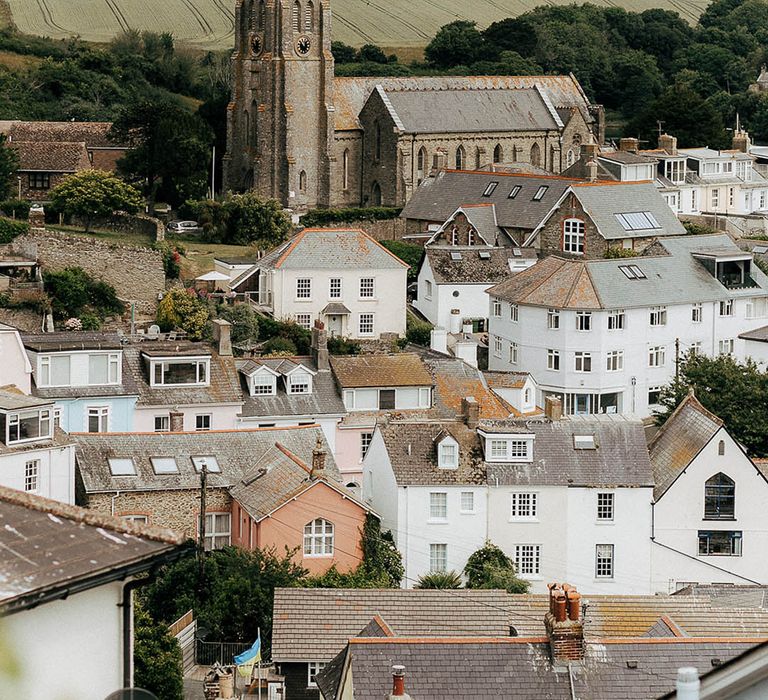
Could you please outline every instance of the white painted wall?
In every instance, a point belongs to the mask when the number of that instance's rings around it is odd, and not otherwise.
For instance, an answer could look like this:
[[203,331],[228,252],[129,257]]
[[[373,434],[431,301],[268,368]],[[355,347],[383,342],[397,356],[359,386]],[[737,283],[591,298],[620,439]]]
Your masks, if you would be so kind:
[[219,430],[234,429],[238,426],[239,414],[242,409],[242,404],[225,404],[207,405],[203,404],[191,405],[137,406],[134,413],[134,424],[133,432],[154,432],[154,416],[168,415],[171,410],[184,413],[184,431],[195,431],[195,415],[208,413],[212,415],[211,430]]
[[[287,320],[296,318],[297,314],[308,313],[312,320],[320,318],[322,309],[330,302],[341,302],[352,312],[346,319],[342,334],[351,338],[376,338],[382,333],[405,335],[407,267],[395,269],[365,270],[291,270],[277,269],[273,275],[274,313],[277,318]],[[363,313],[374,313],[374,336],[361,336],[358,332],[359,316]],[[375,278],[375,295],[373,299],[360,299],[359,294],[360,278]],[[311,299],[296,299],[296,283],[299,278],[311,278]],[[330,278],[342,278],[342,295],[340,299],[331,299],[329,285]]]
[[39,460],[39,485],[35,494],[70,504],[75,504],[75,449],[74,444],[33,449],[28,443],[23,449],[0,453],[0,485],[23,491],[25,490],[25,472],[27,461]]
[[[532,374],[539,388],[538,402],[542,402],[542,392],[605,393],[616,391],[623,392],[622,412],[642,417],[650,415],[652,408],[648,402],[649,387],[664,386],[675,374],[675,339],[680,338],[680,355],[687,352],[693,343],[700,342],[702,352],[708,355],[717,355],[719,340],[734,339],[735,356],[745,357],[745,341],[738,338],[740,333],[765,325],[766,318],[747,318],[747,298],[733,299],[733,316],[720,318],[718,302],[704,302],[702,310],[702,323],[692,323],[692,304],[667,306],[667,323],[663,326],[649,326],[649,307],[625,309],[625,330],[608,330],[608,310],[601,310],[592,312],[592,331],[576,331],[576,311],[566,310],[560,311],[560,329],[554,330],[547,328],[547,308],[519,305],[517,323],[510,321],[509,304],[503,302],[501,317],[490,317],[489,352],[489,368],[498,371],[527,371]],[[578,374],[574,369],[576,351],[592,352],[592,372]],[[623,371],[612,372],[606,371],[606,353],[621,349],[624,353]],[[662,367],[648,367],[649,347],[664,346],[666,364]],[[559,350],[560,354],[560,371],[547,369],[547,349]],[[517,365],[509,363],[509,348],[511,341],[519,344]],[[495,337],[502,339],[500,358],[495,351]]]
[[[654,506],[655,544],[652,549],[652,583],[654,591],[665,592],[675,589],[679,582],[713,583],[717,582],[748,583],[743,577],[762,583],[768,581],[768,531],[765,526],[765,512],[768,501],[768,484],[726,431],[722,428],[713,438]],[[735,520],[703,520],[705,481],[721,471],[735,481]],[[743,534],[741,556],[716,555],[698,556],[698,530],[740,530]],[[721,439],[725,441],[725,455],[718,455],[718,444]],[[679,550],[681,554],[664,549],[660,544]]]
[[0,697],[30,700],[103,700],[109,694],[122,687],[122,608],[118,606],[122,599],[123,582],[115,582],[3,618],[0,633],[6,649],[11,651],[19,667],[20,675],[12,680],[0,674]]
[[283,418],[275,418],[267,416],[253,416],[245,417],[239,416],[234,427],[238,429],[251,429],[258,428],[266,424],[274,424],[274,427],[280,428],[287,427],[295,427],[301,424],[312,422],[320,426],[323,431],[324,435],[334,457],[335,462],[336,444],[336,426],[341,418],[335,417],[295,416]]
[[20,338],[18,331],[14,328],[0,324],[0,357],[2,361],[0,365],[0,386],[14,385],[25,394],[29,394],[31,390],[32,367]]
[[[114,386],[122,384],[122,350],[100,351],[86,350],[84,351],[60,352],[53,353],[49,352],[41,353],[29,351],[29,356],[34,368],[35,374],[39,381],[41,369],[41,357],[69,358],[70,377],[68,383],[60,386],[76,387],[99,386]],[[101,356],[109,360],[109,355],[117,356],[116,375],[116,381],[104,384],[95,384],[89,380],[90,356]]]

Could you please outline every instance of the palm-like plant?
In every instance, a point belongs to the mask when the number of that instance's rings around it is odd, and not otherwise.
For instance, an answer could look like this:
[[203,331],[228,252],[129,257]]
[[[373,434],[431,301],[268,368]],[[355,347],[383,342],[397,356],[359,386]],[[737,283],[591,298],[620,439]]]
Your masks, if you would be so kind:
[[455,571],[448,571],[444,572],[432,572],[421,576],[414,587],[418,589],[457,589],[462,587],[462,580],[460,574]]

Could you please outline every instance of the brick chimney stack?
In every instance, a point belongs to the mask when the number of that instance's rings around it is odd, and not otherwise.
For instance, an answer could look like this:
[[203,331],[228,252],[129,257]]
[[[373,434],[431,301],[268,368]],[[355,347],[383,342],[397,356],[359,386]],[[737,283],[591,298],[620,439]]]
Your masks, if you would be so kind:
[[184,432],[184,413],[180,411],[175,410],[171,410],[169,414],[169,431],[173,433]]
[[547,396],[545,399],[545,416],[552,421],[558,421],[562,419],[563,412],[562,411],[562,400],[553,396]]
[[659,135],[658,142],[658,148],[665,151],[671,155],[677,155],[677,138],[668,134],[664,133]]
[[462,415],[467,427],[473,430],[477,428],[479,424],[480,414],[480,405],[474,397],[466,397],[462,399]]
[[323,446],[322,440],[318,437],[315,447],[312,454],[312,458],[310,478],[320,478],[324,476],[325,470],[326,458],[327,454]]
[[751,139],[747,131],[740,129],[734,132],[732,139],[732,149],[744,153],[748,153],[751,145]]
[[627,137],[625,138],[621,138],[619,144],[619,151],[626,152],[637,153],[639,149],[639,142],[637,138],[631,137]]
[[311,353],[316,366],[319,371],[330,370],[328,346],[327,341],[327,333],[324,323],[316,318],[311,334]]
[[213,334],[218,354],[223,357],[231,357],[233,354],[231,339],[231,323],[222,319],[216,319],[212,321],[213,327]]
[[597,181],[598,177],[598,163],[594,159],[590,159],[585,163],[586,171],[586,178],[589,182],[593,182]]
[[393,684],[392,693],[388,696],[388,700],[411,700],[411,696],[405,692],[405,667],[401,665],[393,665],[392,670]]
[[550,644],[550,652],[553,664],[584,660],[584,647],[583,624],[580,618],[580,594],[572,587],[567,584],[548,583],[550,608],[545,617],[545,626]]

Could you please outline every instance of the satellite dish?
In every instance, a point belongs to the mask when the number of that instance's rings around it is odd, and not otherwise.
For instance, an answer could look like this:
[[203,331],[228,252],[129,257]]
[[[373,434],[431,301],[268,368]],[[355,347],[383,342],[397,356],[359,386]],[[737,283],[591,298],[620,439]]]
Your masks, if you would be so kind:
[[138,688],[125,688],[114,692],[107,696],[104,700],[158,700],[157,696],[149,691]]

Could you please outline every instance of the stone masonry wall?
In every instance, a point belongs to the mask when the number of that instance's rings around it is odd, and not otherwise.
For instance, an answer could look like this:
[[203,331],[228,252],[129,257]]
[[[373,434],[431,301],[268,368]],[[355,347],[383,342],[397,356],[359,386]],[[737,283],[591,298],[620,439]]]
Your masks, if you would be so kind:
[[[196,538],[199,513],[199,490],[179,490],[171,491],[121,492],[114,500],[114,512],[115,516],[134,515],[147,515],[149,524],[174,530],[191,538]],[[206,497],[206,512],[231,512],[232,499],[224,489],[209,488]],[[99,513],[112,514],[112,493],[97,493],[86,497],[86,507]]]
[[80,267],[92,276],[108,283],[114,287],[120,299],[127,302],[136,301],[138,312],[154,315],[158,293],[166,291],[162,254],[158,251],[148,248],[125,246],[98,239],[47,230],[38,230],[15,238],[12,249],[18,254],[37,258],[44,270],[60,270],[67,267]]
[[[135,215],[120,213],[116,213],[111,216],[94,219],[91,223],[91,229],[104,229],[121,233],[139,234],[148,236],[154,241],[162,241],[165,237],[165,225],[158,219],[143,215]],[[83,221],[73,216],[73,224],[78,225],[83,225]]]

